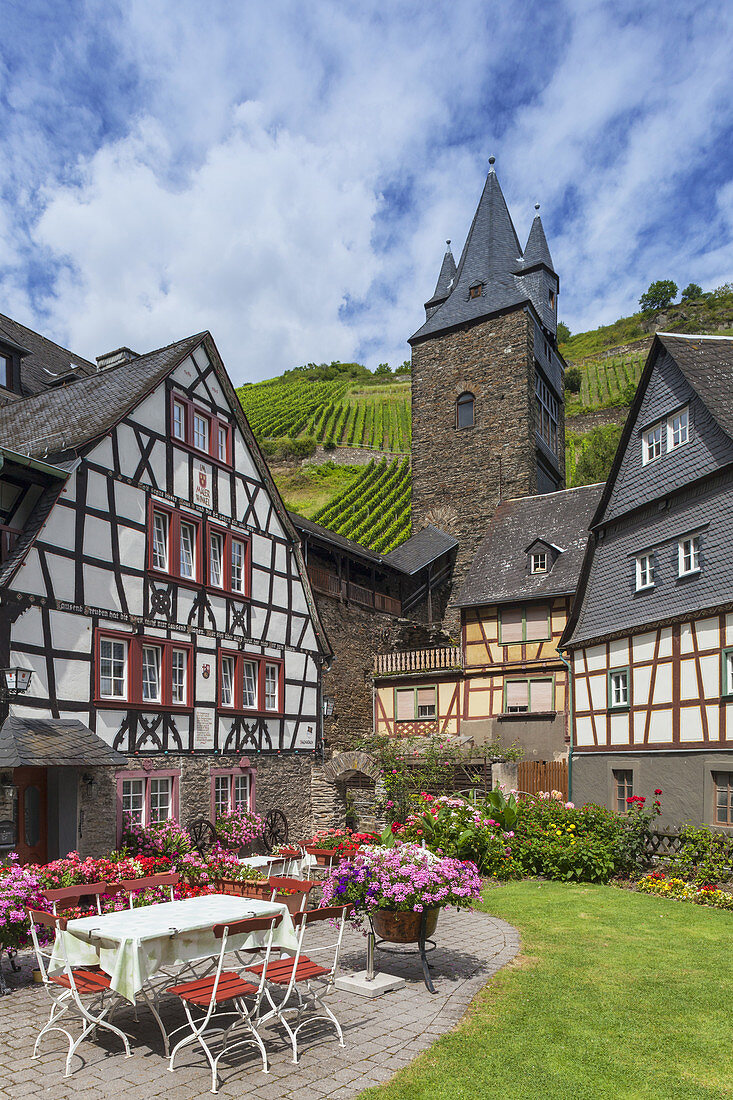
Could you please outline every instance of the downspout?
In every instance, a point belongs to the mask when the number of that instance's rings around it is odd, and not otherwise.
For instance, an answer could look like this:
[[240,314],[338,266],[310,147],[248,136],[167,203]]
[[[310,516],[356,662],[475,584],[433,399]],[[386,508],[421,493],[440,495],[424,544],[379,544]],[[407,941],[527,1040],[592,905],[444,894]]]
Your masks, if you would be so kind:
[[567,683],[569,745],[568,758],[568,800],[572,802],[572,771],[573,749],[573,689],[572,672],[570,664],[558,647],[557,655],[566,667],[568,672]]

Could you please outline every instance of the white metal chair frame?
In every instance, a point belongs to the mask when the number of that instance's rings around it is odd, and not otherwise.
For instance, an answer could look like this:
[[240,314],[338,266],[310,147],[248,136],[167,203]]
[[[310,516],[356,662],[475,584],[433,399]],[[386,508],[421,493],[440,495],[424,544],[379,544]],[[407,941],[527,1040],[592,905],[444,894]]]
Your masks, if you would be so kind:
[[[275,1015],[289,1036],[293,1052],[293,1063],[298,1064],[298,1032],[305,1026],[319,1019],[329,1020],[334,1026],[341,1046],[345,1046],[340,1021],[322,1000],[334,987],[346,918],[352,906],[335,906],[308,911],[302,911],[293,916],[293,923],[299,931],[296,955],[271,962],[265,994],[272,1010],[260,1019],[264,1021]],[[317,922],[338,919],[338,933],[335,941],[310,949],[310,955],[303,955],[303,944],[308,926]],[[330,967],[314,962],[311,956],[332,953],[333,957]],[[286,987],[284,995],[278,1003],[273,996],[274,989]],[[248,968],[255,973],[267,974],[268,970],[260,964]],[[296,1012],[295,1027],[291,1025],[284,1014]],[[320,994],[311,982],[325,983],[325,990]],[[313,974],[313,968],[325,971]],[[298,987],[304,983],[305,992]],[[297,1003],[288,1003],[294,998]]]
[[[69,1076],[72,1057],[84,1039],[98,1027],[110,1031],[121,1039],[124,1045],[126,1058],[131,1055],[128,1037],[105,1017],[123,1000],[107,986],[90,995],[90,1002],[85,1006],[77,984],[77,974],[84,972],[84,968],[75,969],[70,966],[64,941],[60,933],[66,929],[66,920],[50,913],[29,910],[31,938],[43,983],[52,1002],[51,1012],[48,1020],[37,1036],[32,1057],[38,1058],[38,1047],[43,1036],[53,1031],[63,1032],[69,1041],[69,1050],[67,1054],[64,1077]],[[71,1032],[59,1024],[60,1019],[68,1014],[81,1018],[83,1024],[81,1034],[75,1039]],[[39,941],[37,927],[39,923],[56,930],[55,944],[44,950]],[[62,971],[67,985],[54,980]],[[63,961],[63,968],[58,968],[58,953]],[[104,1005],[109,996],[109,1004]]]
[[[213,978],[199,978],[183,985],[169,987],[168,992],[180,996],[188,1021],[170,1033],[170,1037],[184,1029],[190,1029],[190,1033],[178,1041],[170,1053],[169,1070],[173,1072],[176,1057],[180,1050],[193,1043],[198,1043],[203,1049],[212,1071],[212,1094],[218,1091],[218,1063],[224,1053],[248,1044],[257,1046],[261,1055],[264,1073],[270,1073],[266,1048],[258,1029],[274,1013],[260,1014],[261,1001],[266,988],[266,977],[275,930],[282,921],[282,913],[274,916],[251,918],[213,926],[214,935],[222,941]],[[264,958],[259,984],[250,981],[244,976],[248,967],[240,958],[238,949],[229,945],[231,938],[247,932],[267,929],[267,938],[261,950]],[[187,998],[181,995],[181,991],[201,983],[201,981],[211,981],[208,1007],[195,1005],[205,1013],[198,1021],[194,1018]],[[223,1000],[216,1000],[223,973],[225,982],[233,974],[251,988],[246,993],[235,993]],[[223,1048],[215,1056],[205,1040],[205,1035],[223,1034]],[[229,1034],[242,1023],[249,1035],[230,1043]],[[227,954],[237,959],[237,968],[224,972],[224,962]],[[235,1017],[227,1027],[210,1026],[212,1019],[221,1019]],[[219,1003],[225,1005],[232,1004],[233,1008],[216,1009]],[[248,1006],[246,998],[250,998],[252,1006]]]

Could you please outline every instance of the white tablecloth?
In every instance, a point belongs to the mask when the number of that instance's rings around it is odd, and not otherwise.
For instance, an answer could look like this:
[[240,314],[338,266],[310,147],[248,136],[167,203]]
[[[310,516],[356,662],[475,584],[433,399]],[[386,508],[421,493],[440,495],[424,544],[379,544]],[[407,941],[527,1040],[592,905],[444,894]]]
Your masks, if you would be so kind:
[[[275,931],[273,946],[293,953],[297,948],[296,934],[286,905],[231,895],[213,894],[189,899],[144,906],[134,909],[70,920],[62,935],[70,966],[98,965],[111,977],[111,988],[133,1002],[145,983],[161,968],[171,968],[217,952],[222,944],[212,933],[213,925],[258,916],[283,915],[283,920]],[[234,949],[259,947],[264,944],[267,932],[229,938],[228,945]],[[54,952],[54,962],[63,965],[63,955],[57,942]]]

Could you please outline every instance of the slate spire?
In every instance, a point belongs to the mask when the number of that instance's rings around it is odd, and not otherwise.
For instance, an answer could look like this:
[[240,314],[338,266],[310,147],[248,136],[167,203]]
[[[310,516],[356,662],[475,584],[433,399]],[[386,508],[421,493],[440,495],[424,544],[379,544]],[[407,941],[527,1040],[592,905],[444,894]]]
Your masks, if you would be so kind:
[[534,208],[537,212],[532,224],[524,253],[523,267],[527,268],[542,263],[554,272],[552,260],[539,212],[540,204],[536,203]]
[[446,242],[446,251],[444,255],[439,275],[433,296],[425,303],[426,317],[429,318],[446,299],[452,290],[455,281],[456,271],[456,264],[450,247],[451,243],[449,238]]

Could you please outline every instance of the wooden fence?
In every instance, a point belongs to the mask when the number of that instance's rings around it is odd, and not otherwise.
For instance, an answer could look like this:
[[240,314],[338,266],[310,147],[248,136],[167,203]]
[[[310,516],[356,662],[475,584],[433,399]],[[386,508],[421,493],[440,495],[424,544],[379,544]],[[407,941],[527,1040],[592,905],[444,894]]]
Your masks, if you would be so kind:
[[567,761],[554,761],[548,762],[528,760],[518,762],[518,790],[528,794],[535,794],[541,791],[549,792],[553,790],[561,791],[564,800],[568,800],[568,768]]

